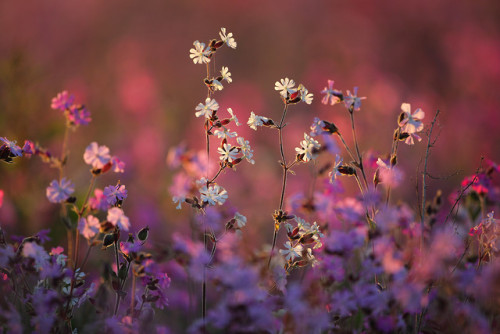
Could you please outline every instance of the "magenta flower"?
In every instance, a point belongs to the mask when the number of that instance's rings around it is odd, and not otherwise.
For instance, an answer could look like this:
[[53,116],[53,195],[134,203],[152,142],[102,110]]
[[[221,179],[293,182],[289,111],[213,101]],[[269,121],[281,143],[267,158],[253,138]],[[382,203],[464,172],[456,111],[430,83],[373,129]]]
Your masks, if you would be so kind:
[[60,183],[56,180],[53,180],[50,185],[46,190],[46,194],[49,201],[53,203],[61,203],[67,200],[74,191],[74,184],[72,184],[70,180],[66,180],[66,178],[63,178]]
[[57,110],[65,111],[65,110],[70,108],[74,101],[75,100],[74,95],[70,94],[66,91],[64,91],[60,93],[55,97],[52,100],[51,108]]
[[104,188],[104,192],[103,193],[109,205],[115,205],[120,199],[120,201],[124,200],[127,196],[127,190],[125,189],[125,185],[119,185],[115,186],[111,185],[109,186]]
[[86,217],[82,217],[79,221],[78,226],[79,233],[88,240],[93,237],[98,233],[100,228],[100,224],[99,219],[91,215],[90,215],[85,218]]
[[84,161],[88,164],[97,169],[102,168],[110,161],[111,157],[109,153],[109,148],[103,145],[101,146],[98,145],[97,142],[92,142],[86,149],[84,155]]
[[85,106],[81,105],[74,105],[70,106],[69,111],[68,120],[72,123],[76,125],[87,125],[90,123],[91,119],[90,113]]
[[2,207],[3,203],[4,191],[0,189],[0,208]]
[[29,140],[25,140],[25,142],[23,146],[22,150],[25,155],[31,155],[36,153],[36,148],[35,144],[31,141]]
[[107,201],[106,197],[101,189],[95,189],[94,192],[94,197],[91,197],[88,202],[89,202],[89,205],[92,210],[97,210],[106,211],[108,210],[110,206]]
[[114,226],[118,226],[121,229],[125,231],[129,231],[130,225],[129,218],[125,215],[122,209],[115,207],[114,207],[108,210],[107,220]]

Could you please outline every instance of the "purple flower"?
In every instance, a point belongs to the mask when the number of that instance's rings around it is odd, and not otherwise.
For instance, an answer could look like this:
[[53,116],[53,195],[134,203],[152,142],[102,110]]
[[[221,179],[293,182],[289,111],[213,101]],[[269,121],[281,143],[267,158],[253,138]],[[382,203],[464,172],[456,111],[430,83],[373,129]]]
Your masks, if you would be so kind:
[[36,153],[36,148],[35,144],[31,141],[29,140],[25,140],[25,142],[23,146],[22,150],[25,155],[31,155]]
[[110,207],[106,199],[106,197],[101,189],[95,189],[94,192],[94,197],[91,197],[88,202],[90,207],[92,210],[96,210],[107,211]]
[[124,213],[122,209],[115,207],[114,207],[108,210],[107,220],[114,226],[117,226],[124,231],[128,231],[130,227],[130,224],[129,219]]
[[0,137],[0,159],[1,159],[7,162],[11,162],[13,157],[18,157],[22,156],[22,150],[16,143],[16,141],[11,141],[4,137]]
[[107,202],[111,205],[115,205],[118,201],[123,201],[127,196],[127,190],[125,189],[125,185],[118,185],[114,186],[110,185],[110,186],[105,187],[103,193],[106,198]]
[[60,93],[55,97],[52,100],[51,108],[57,110],[65,111],[65,110],[70,108],[74,101],[75,100],[74,95],[69,95],[67,91],[64,91]]
[[66,180],[66,178],[63,178],[60,183],[56,180],[53,180],[50,185],[46,190],[46,194],[49,201],[53,203],[61,203],[67,200],[74,191],[74,186],[70,180]]
[[87,125],[89,124],[91,120],[90,113],[85,106],[81,105],[72,105],[69,109],[68,120],[72,123],[76,125]]

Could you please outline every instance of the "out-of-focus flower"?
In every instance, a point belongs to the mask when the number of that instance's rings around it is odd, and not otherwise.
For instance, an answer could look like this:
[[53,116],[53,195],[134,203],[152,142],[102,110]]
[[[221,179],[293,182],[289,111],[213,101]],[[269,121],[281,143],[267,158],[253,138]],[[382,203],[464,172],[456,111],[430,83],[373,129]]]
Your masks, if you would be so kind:
[[0,208],[1,208],[3,204],[4,192],[4,191],[0,189]]
[[43,247],[34,242],[29,242],[24,244],[23,248],[22,253],[24,257],[30,257],[34,259],[35,261],[35,266],[38,270],[45,267],[45,265],[50,258],[50,257],[47,253]]
[[92,142],[86,149],[84,155],[84,161],[88,164],[97,169],[102,168],[110,161],[111,157],[109,153],[109,148],[104,145],[99,146],[96,142]]
[[351,108],[355,111],[359,111],[361,106],[361,100],[363,100],[367,98],[365,97],[358,97],[357,95],[358,91],[358,87],[354,87],[353,92],[352,94],[351,91],[347,90],[347,94],[348,95],[344,96],[344,101],[346,108],[350,109]]
[[411,111],[411,107],[409,103],[402,103],[401,108],[402,112],[400,115],[398,122],[402,132],[408,134],[408,136],[404,142],[409,145],[414,145],[414,136],[419,142],[422,138],[415,133],[422,131],[424,127],[422,120],[424,118],[425,114],[420,108],[416,109],[412,115]]
[[210,58],[208,56],[210,55],[210,51],[209,49],[205,49],[205,44],[198,41],[195,41],[193,44],[195,48],[191,48],[190,51],[190,57],[193,61],[195,65],[196,64],[200,63],[201,64],[210,62]]
[[229,143],[224,143],[221,148],[220,146],[218,149],[220,156],[219,155],[220,160],[225,161],[231,162],[236,159],[236,155],[238,154],[238,149],[237,151],[236,147],[232,147]]
[[46,195],[49,201],[53,203],[61,203],[67,200],[74,191],[74,184],[72,184],[70,180],[66,180],[66,178],[62,178],[60,184],[57,180],[53,180],[50,185],[46,190]]
[[113,172],[118,173],[124,173],[125,166],[125,162],[121,161],[118,157],[114,156],[111,158],[112,168]]
[[325,127],[325,122],[317,117],[316,116],[313,120],[313,122],[310,128],[311,129],[310,136],[313,137],[314,137],[323,133],[324,132],[326,132],[322,129]]
[[106,198],[107,202],[111,205],[115,205],[118,201],[123,201],[127,196],[127,190],[125,189],[125,185],[117,185],[115,186],[111,185],[106,187],[105,186],[103,193]]
[[204,116],[208,119],[212,117],[214,111],[217,111],[219,108],[219,104],[213,99],[211,99],[207,97],[205,101],[205,104],[199,103],[197,107],[194,109],[198,111],[194,114],[198,117]]
[[334,183],[335,179],[336,181],[337,176],[341,176],[341,173],[339,172],[339,168],[341,165],[343,160],[342,159],[339,155],[336,155],[335,163],[332,170],[329,174],[329,178],[330,183]]
[[11,162],[13,157],[18,157],[22,156],[22,149],[18,146],[16,141],[11,141],[4,137],[0,137],[0,159],[1,159],[7,162]]
[[280,81],[276,81],[275,84],[275,90],[279,91],[281,96],[285,99],[287,97],[288,93],[292,93],[296,92],[296,89],[294,88],[295,84],[294,80],[287,78],[283,79],[280,79]]
[[227,191],[223,188],[216,184],[212,186],[207,187],[205,182],[205,184],[199,189],[199,191],[201,195],[201,199],[203,202],[207,202],[209,205],[213,205],[217,204],[222,205],[228,197]]
[[223,27],[219,33],[220,36],[222,41],[229,47],[235,49],[236,49],[237,45],[232,32],[230,32],[226,34],[226,28]]
[[300,244],[293,246],[290,241],[287,241],[284,245],[286,249],[282,249],[278,251],[285,256],[286,260],[288,261],[292,261],[296,258],[300,258],[303,250],[303,246]]
[[95,189],[94,192],[94,197],[91,197],[88,202],[91,209],[93,210],[97,210],[106,211],[108,210],[110,206],[107,201],[106,197],[103,193],[103,190],[99,189]]
[[25,142],[23,146],[22,150],[24,154],[24,155],[28,155],[28,156],[36,153],[36,147],[34,143],[30,140],[25,140]]
[[70,107],[74,102],[75,99],[73,94],[70,95],[67,91],[63,91],[63,92],[57,94],[57,96],[52,99],[51,107],[52,109],[64,111],[70,108]]
[[231,132],[230,129],[227,128],[223,126],[221,129],[218,129],[214,131],[214,135],[218,138],[232,138],[237,136],[237,133],[235,132]]
[[222,80],[226,80],[229,84],[230,83],[232,82],[231,73],[229,71],[228,67],[222,67],[221,72]]
[[334,81],[332,80],[328,80],[328,87],[326,87],[320,92],[325,95],[322,99],[321,103],[326,105],[326,104],[330,103],[330,105],[333,105],[341,101],[339,97],[342,93],[340,91],[333,89]]
[[124,214],[123,210],[117,207],[114,207],[108,210],[107,219],[113,226],[117,226],[124,231],[128,231],[130,227],[130,225],[129,218]]
[[240,229],[244,227],[246,225],[247,219],[246,217],[238,212],[236,212],[234,218],[236,223],[236,227]]
[[88,217],[83,217],[79,219],[78,225],[78,229],[81,235],[85,238],[89,240],[93,237],[98,233],[100,228],[100,224],[99,219],[91,215],[86,216]]
[[81,105],[72,105],[69,109],[68,120],[75,125],[87,125],[90,123],[91,119],[90,113],[86,107]]
[[311,104],[313,99],[313,94],[308,91],[301,83],[298,88],[298,90],[300,93],[301,101],[305,102],[307,104]]
[[252,159],[253,155],[253,150],[251,149],[249,141],[246,140],[242,137],[238,137],[237,140],[237,142],[240,146],[241,153],[243,154],[243,158],[245,158],[249,163],[254,164],[255,164],[255,161]]
[[378,170],[379,176],[380,181],[385,184],[389,187],[395,187],[399,185],[403,178],[403,174],[402,173],[397,167],[393,166],[392,167],[388,165],[382,160],[378,157],[377,164],[379,166]]
[[233,108],[227,108],[228,113],[231,115],[230,121],[234,121],[237,126],[240,126],[241,124],[238,120],[238,119],[235,115],[232,109]]
[[318,155],[318,151],[321,146],[318,141],[308,135],[308,134],[304,133],[304,140],[300,142],[301,147],[299,148],[300,147],[295,148],[296,151],[298,155],[301,155],[301,159],[306,162],[312,160],[314,160],[317,156]]

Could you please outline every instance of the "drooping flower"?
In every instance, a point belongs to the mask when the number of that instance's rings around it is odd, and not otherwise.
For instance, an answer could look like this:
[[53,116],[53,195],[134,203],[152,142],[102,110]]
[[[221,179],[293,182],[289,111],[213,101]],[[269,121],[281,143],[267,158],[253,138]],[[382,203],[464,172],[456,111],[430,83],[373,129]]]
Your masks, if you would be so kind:
[[338,170],[342,163],[342,158],[338,155],[336,155],[335,163],[331,172],[329,173],[330,183],[334,183],[335,179],[336,181],[337,176],[340,176],[341,174]]
[[308,134],[304,133],[304,140],[300,142],[301,147],[299,147],[295,148],[297,154],[302,155],[301,159],[306,162],[312,160],[313,160],[317,157],[318,153],[318,151],[321,146],[318,141],[308,135]]
[[196,117],[200,117],[203,116],[208,119],[212,117],[214,111],[217,111],[219,108],[219,104],[213,99],[211,99],[207,97],[205,101],[205,104],[199,103],[200,104],[194,109],[198,111],[195,113]]
[[209,54],[210,56],[210,49],[205,49],[205,44],[198,41],[193,42],[194,48],[190,48],[190,58],[193,60],[194,64],[199,64],[197,63],[204,64],[209,63],[210,61]]
[[89,240],[93,237],[99,232],[100,226],[99,219],[91,215],[86,216],[88,217],[82,217],[79,221],[78,225],[78,229],[81,235],[85,238]]
[[53,180],[50,185],[46,190],[46,195],[49,201],[53,203],[61,203],[67,200],[74,191],[74,184],[72,184],[70,180],[66,180],[66,178],[62,178],[60,184],[57,180]]
[[346,108],[350,109],[351,108],[355,111],[359,111],[361,106],[361,100],[363,100],[367,98],[365,97],[358,97],[357,95],[358,91],[358,87],[354,87],[353,92],[352,94],[351,91],[347,90],[347,94],[348,95],[344,96],[344,101]]
[[108,210],[107,219],[113,226],[117,226],[124,231],[128,231],[130,227],[130,225],[129,218],[124,214],[123,210],[117,207],[112,207],[112,208]]
[[287,78],[283,79],[280,79],[280,81],[276,81],[275,84],[275,90],[279,91],[281,96],[285,99],[287,97],[288,93],[292,93],[296,92],[296,89],[294,88],[295,84],[294,80]]
[[234,218],[236,223],[236,227],[240,229],[244,227],[246,225],[247,219],[246,217],[238,212],[236,212]]
[[232,32],[230,32],[226,34],[226,28],[223,27],[219,33],[220,36],[222,41],[229,47],[235,49],[236,49],[237,45]]
[[88,164],[97,169],[101,168],[109,162],[111,158],[108,147],[104,145],[99,146],[96,142],[92,142],[86,149],[84,155],[84,161]]
[[326,104],[330,103],[330,105],[333,105],[341,101],[339,97],[342,93],[340,91],[333,89],[334,81],[332,80],[328,80],[328,87],[326,87],[320,92],[325,95],[322,99],[321,103],[326,105]]
[[115,186],[111,185],[106,187],[105,186],[103,193],[106,198],[107,202],[111,205],[115,205],[118,201],[123,201],[127,196],[127,190],[125,189],[125,185],[117,185]]
[[389,187],[394,187],[398,186],[401,181],[402,181],[403,175],[401,171],[395,166],[391,166],[387,165],[384,161],[379,158],[378,158],[377,162],[380,181],[385,184]]
[[301,83],[298,88],[298,90],[300,93],[301,101],[305,102],[307,104],[311,104],[313,99],[313,94],[308,91]]
[[238,120],[238,119],[235,115],[232,109],[233,108],[227,108],[228,113],[231,115],[230,121],[234,121],[237,126],[240,126],[241,124]]
[[252,112],[247,122],[248,126],[254,130],[257,130],[257,126],[261,126],[265,123],[269,121],[269,119],[265,117],[256,115]]
[[409,103],[402,103],[401,108],[402,112],[399,118],[398,123],[401,128],[401,132],[408,134],[408,136],[404,142],[409,145],[414,145],[414,136],[419,142],[422,138],[415,133],[422,131],[424,127],[422,120],[426,114],[418,107],[412,115],[411,111],[411,107]]

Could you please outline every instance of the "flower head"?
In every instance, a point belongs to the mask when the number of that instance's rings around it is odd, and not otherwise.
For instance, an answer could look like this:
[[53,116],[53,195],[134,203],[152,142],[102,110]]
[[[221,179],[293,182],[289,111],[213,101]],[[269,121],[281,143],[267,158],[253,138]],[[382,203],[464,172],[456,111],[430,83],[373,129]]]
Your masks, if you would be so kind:
[[336,155],[336,158],[334,166],[332,170],[329,174],[330,179],[330,183],[334,183],[335,179],[336,181],[337,176],[340,176],[341,174],[338,170],[342,163],[342,158],[338,155]]
[[223,146],[218,148],[219,155],[220,160],[225,161],[231,162],[236,159],[238,152],[237,148],[232,146],[228,143],[224,143]]
[[213,99],[211,99],[207,97],[205,101],[205,104],[199,103],[195,110],[197,110],[196,114],[195,112],[196,117],[199,117],[204,116],[208,119],[212,117],[214,112],[218,110],[219,108],[219,104]]
[[228,69],[228,67],[222,67],[221,72],[222,80],[226,80],[229,83],[233,82],[232,81],[231,74]]
[[227,191],[223,188],[216,184],[212,186],[207,187],[206,182],[199,190],[201,195],[201,199],[203,202],[207,202],[209,205],[213,205],[217,204],[222,205],[228,197]]
[[123,201],[127,196],[127,190],[125,189],[125,185],[117,185],[115,186],[111,185],[104,188],[103,194],[106,198],[107,202],[111,205],[115,205],[118,201]]
[[61,203],[67,200],[74,191],[74,184],[72,184],[70,180],[66,180],[66,178],[62,178],[60,184],[57,180],[53,180],[50,185],[46,190],[46,195],[49,201],[53,203]]
[[130,227],[130,225],[129,218],[124,214],[123,210],[117,207],[112,207],[112,208],[108,210],[107,219],[113,226],[117,226],[124,231],[128,231]]
[[86,107],[82,105],[73,105],[69,107],[69,109],[68,120],[73,124],[77,126],[80,125],[87,125],[90,123],[91,119],[90,113]]
[[252,164],[253,164],[256,162],[252,159],[253,155],[253,150],[251,149],[249,141],[244,139],[243,137],[238,137],[237,140],[237,142],[240,146],[240,150],[243,155],[243,159],[244,158],[249,162]]
[[292,261],[296,258],[300,258],[303,250],[303,246],[300,244],[293,246],[290,241],[287,241],[284,245],[286,249],[279,250],[280,253],[285,256],[286,260],[288,261]]
[[199,63],[201,64],[205,63],[205,64],[210,62],[210,58],[209,57],[210,53],[210,49],[205,49],[205,44],[198,41],[193,42],[194,48],[190,48],[190,57],[193,61],[195,65]]
[[402,132],[408,134],[408,136],[404,142],[409,145],[413,145],[414,143],[413,136],[419,141],[422,139],[415,133],[422,131],[424,127],[422,120],[426,114],[418,107],[412,115],[411,111],[411,107],[409,103],[402,103],[401,108],[402,112],[400,115],[398,122]]
[[248,126],[254,130],[257,130],[257,126],[263,126],[264,124],[265,123],[269,121],[269,119],[265,117],[256,115],[252,112],[247,122]]
[[63,91],[63,92],[57,94],[57,96],[52,99],[51,107],[52,109],[64,111],[70,108],[71,105],[73,105],[75,99],[73,94],[70,95],[67,91]]
[[298,91],[300,92],[301,101],[305,102],[307,104],[311,104],[313,99],[313,94],[308,92],[308,91],[301,83],[298,87]]
[[296,92],[296,89],[294,88],[295,84],[294,80],[287,78],[283,79],[280,79],[280,81],[276,81],[275,84],[275,90],[279,91],[281,96],[284,98],[286,98],[288,94],[292,94],[292,93]]
[[233,108],[227,108],[228,113],[231,115],[230,121],[234,121],[237,126],[240,126],[241,124],[238,120],[238,119],[235,115],[232,109]]
[[81,218],[78,223],[78,229],[81,235],[85,238],[89,240],[93,237],[98,233],[100,228],[100,224],[99,219],[89,214],[86,218],[84,217]]
[[295,148],[297,154],[302,156],[300,160],[306,161],[313,160],[317,157],[318,151],[321,146],[318,141],[317,141],[306,133],[304,133],[304,140],[300,142],[301,147],[300,147]]
[[357,97],[358,87],[354,87],[353,92],[352,94],[351,91],[347,90],[347,94],[344,98],[344,102],[346,107],[355,111],[359,111],[361,106],[361,100],[363,100],[367,98],[365,97]]
[[322,98],[322,104],[326,104],[331,103],[329,104],[333,105],[337,103],[341,101],[339,97],[342,93],[340,91],[333,89],[334,80],[328,80],[328,87],[325,87],[321,92],[321,93],[326,95]]
[[84,155],[84,161],[88,164],[97,169],[102,168],[110,161],[111,157],[109,153],[109,148],[103,145],[101,146],[98,145],[97,142],[92,142],[86,149]]
[[22,156],[23,150],[18,146],[16,141],[11,141],[4,137],[0,137],[0,159],[1,159],[7,162],[11,162],[13,157],[18,157]]
[[227,46],[231,48],[236,49],[237,45],[232,32],[230,32],[226,34],[226,28],[221,28],[221,32],[219,32],[221,39]]

